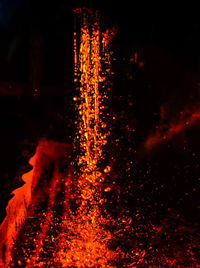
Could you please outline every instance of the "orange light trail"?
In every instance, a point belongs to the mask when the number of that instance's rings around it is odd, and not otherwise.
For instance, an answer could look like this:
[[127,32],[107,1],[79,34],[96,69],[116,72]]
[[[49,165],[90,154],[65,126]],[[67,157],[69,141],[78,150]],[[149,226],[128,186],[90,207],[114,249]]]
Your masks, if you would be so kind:
[[[80,81],[80,90],[81,94],[80,97],[79,114],[81,115],[81,119],[79,125],[80,145],[80,149],[81,153],[79,157],[79,164],[81,167],[81,176],[79,181],[81,185],[83,182],[89,185],[90,183],[94,186],[97,181],[97,174],[100,174],[97,169],[97,163],[99,159],[102,155],[102,145],[106,142],[103,135],[102,136],[100,128],[101,120],[99,117],[99,109],[101,98],[99,91],[99,82],[100,78],[99,73],[101,67],[100,60],[99,50],[100,44],[99,37],[100,35],[99,26],[96,20],[92,27],[92,35],[90,38],[88,27],[86,21],[81,29],[81,43],[79,60],[81,76]],[[85,196],[91,196],[91,191],[86,194],[85,189],[82,189],[82,195],[83,199],[89,199]]]
[[170,122],[158,126],[154,132],[148,136],[146,140],[142,146],[142,149],[146,151],[146,152],[150,152],[154,149],[158,148],[161,145],[165,143],[170,141],[174,136],[179,134],[186,130],[187,129],[195,125],[200,119],[200,112],[199,108],[193,108],[191,109],[187,109],[181,112],[179,117],[177,120],[173,120]]
[[[71,146],[50,141],[44,141],[39,144],[35,155],[29,163],[33,166],[33,170],[23,176],[25,184],[13,192],[15,196],[9,202],[7,208],[7,215],[0,228],[0,267],[75,267],[79,268],[94,267],[156,267],[182,264],[187,257],[189,264],[194,254],[192,250],[171,252],[171,248],[175,248],[174,244],[166,230],[160,235],[162,228],[167,230],[167,225],[161,228],[145,221],[145,217],[141,215],[138,209],[135,216],[129,216],[130,211],[120,200],[120,185],[115,184],[115,180],[110,182],[113,170],[110,165],[103,165],[105,147],[109,133],[105,118],[110,114],[104,112],[105,104],[108,95],[107,91],[111,88],[111,54],[109,44],[115,33],[115,28],[109,29],[103,34],[100,29],[98,12],[83,8],[75,11],[80,17],[81,25],[79,34],[75,26],[74,37],[74,81],[77,87],[78,95],[74,97],[78,113],[76,124],[77,129],[75,141],[77,145],[77,169],[74,171],[74,162],[72,161]],[[160,127],[154,134],[148,138],[144,146],[148,151],[161,143],[163,139],[169,140],[189,126],[194,125],[200,118],[200,113],[198,109],[183,113],[177,121]],[[117,202],[111,205],[117,204],[117,215],[110,214],[106,204],[109,200],[106,193],[116,195]],[[80,49],[78,50],[77,42],[80,34]],[[177,239],[177,230],[174,235]],[[162,240],[166,243],[162,246]]]
[[[16,239],[18,231],[25,218],[27,215],[27,208],[31,201],[31,189],[33,180],[36,175],[37,163],[38,153],[38,149],[35,155],[29,160],[29,164],[34,167],[32,170],[22,176],[22,178],[25,184],[21,187],[13,191],[14,196],[9,202],[6,208],[7,215],[4,220],[0,226],[0,248],[2,249],[5,244],[5,257],[2,256],[2,251],[0,251],[0,267],[8,266],[7,265],[11,259],[11,252],[14,240]],[[1,261],[4,260],[4,263]]]
[[[105,80],[100,76],[101,69],[100,44],[100,28],[98,18],[98,13],[92,13],[87,10],[83,12],[83,22],[80,33],[80,46],[78,66],[78,72],[77,71],[76,60],[74,64],[74,72],[75,82],[77,77],[79,78],[78,90],[80,93],[79,97],[75,97],[74,100],[78,100],[77,105],[79,117],[77,139],[79,146],[78,164],[79,168],[78,177],[78,187],[80,194],[80,204],[75,215],[70,211],[70,217],[66,216],[66,220],[63,220],[63,229],[67,232],[62,232],[59,237],[59,246],[55,254],[55,258],[57,258],[63,267],[114,267],[111,263],[117,254],[108,248],[108,242],[112,240],[112,236],[110,232],[104,228],[108,220],[101,215],[100,210],[103,199],[101,196],[102,183],[104,180],[103,171],[98,167],[99,162],[103,157],[103,147],[106,143],[105,124],[101,117],[101,113],[103,97],[99,90],[102,88],[101,81]],[[78,54],[76,43],[77,34],[74,34],[74,54],[76,58]],[[88,16],[94,21],[90,27],[88,21]],[[69,234],[67,238],[65,233]],[[77,74],[79,72],[79,77]]]

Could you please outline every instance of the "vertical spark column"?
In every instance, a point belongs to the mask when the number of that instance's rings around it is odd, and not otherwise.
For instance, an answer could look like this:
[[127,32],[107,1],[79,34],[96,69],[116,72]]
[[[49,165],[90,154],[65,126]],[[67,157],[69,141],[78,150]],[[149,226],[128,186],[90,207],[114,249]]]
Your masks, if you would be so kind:
[[77,82],[78,68],[78,64],[77,49],[77,38],[76,25],[76,21],[74,21],[74,80],[75,84]]
[[94,146],[93,151],[94,149],[94,158],[93,160],[96,166],[99,156],[100,158],[101,152],[101,146],[99,143],[99,134],[100,136],[99,129],[99,107],[100,97],[101,99],[99,92],[99,82],[100,78],[99,73],[101,67],[100,60],[100,35],[99,24],[96,17],[96,20],[92,27],[91,50],[91,84],[90,82],[91,89],[93,96],[94,106],[93,110],[94,116],[93,121],[94,119],[94,133],[93,131]]
[[[63,219],[63,231],[59,237],[59,244],[58,249],[53,256],[60,261],[62,267],[114,267],[109,265],[116,258],[116,253],[109,249],[108,244],[112,239],[112,234],[105,227],[109,220],[100,212],[100,207],[103,201],[103,197],[101,196],[102,184],[104,178],[99,165],[100,161],[103,156],[103,146],[106,142],[106,136],[103,132],[103,122],[101,112],[103,95],[99,93],[102,88],[101,67],[100,51],[101,39],[98,14],[92,10],[84,8],[75,11],[79,16],[81,22],[80,37],[80,49],[77,49],[77,45],[76,38],[79,37],[79,33],[74,34],[75,53],[74,70],[74,74],[79,95],[73,98],[77,102],[78,114],[77,125],[78,127],[76,141],[79,149],[77,158],[78,158],[77,186],[80,199],[76,200],[79,205],[75,213],[71,212],[69,219]],[[76,60],[78,54],[78,64]]]
[[86,205],[87,201],[94,204],[94,195],[97,190],[96,186],[98,183],[98,179],[101,173],[98,169],[98,161],[102,155],[102,148],[101,121],[99,116],[100,112],[100,105],[101,97],[99,93],[100,72],[101,68],[100,57],[100,30],[97,12],[93,18],[93,22],[90,28],[88,25],[88,19],[86,14],[83,19],[83,25],[81,29],[79,59],[80,83],[80,104],[78,108],[80,117],[79,126],[80,148],[80,153],[78,161],[80,168],[80,173],[79,184],[81,192],[82,204]]

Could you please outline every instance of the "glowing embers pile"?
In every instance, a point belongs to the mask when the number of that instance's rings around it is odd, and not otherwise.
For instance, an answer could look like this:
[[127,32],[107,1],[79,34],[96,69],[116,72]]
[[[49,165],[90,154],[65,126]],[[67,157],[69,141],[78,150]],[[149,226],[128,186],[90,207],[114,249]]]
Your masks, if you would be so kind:
[[[74,34],[74,46],[75,64],[74,69],[75,81],[79,92],[79,97],[74,97],[78,112],[76,144],[77,144],[79,153],[77,158],[78,166],[78,171],[76,171],[78,197],[76,201],[78,207],[74,213],[70,212],[63,220],[62,225],[62,230],[58,238],[59,244],[57,249],[54,255],[63,267],[109,267],[117,254],[108,248],[108,244],[112,238],[111,233],[104,228],[109,218],[105,218],[100,211],[101,206],[104,201],[101,196],[102,184],[104,176],[100,166],[103,155],[103,147],[106,143],[106,125],[103,121],[103,101],[107,94],[99,93],[100,88],[103,91],[107,82],[105,75],[111,70],[109,69],[110,61],[108,55],[108,40],[105,39],[106,34],[104,35],[102,44],[103,48],[100,53],[100,29],[98,19],[98,14],[91,13],[90,10],[81,10],[80,15],[82,20],[82,24],[80,34],[80,42],[79,61],[77,58],[78,53],[76,40],[77,34]],[[101,66],[102,60],[107,68],[103,73]],[[91,22],[93,23],[88,23],[88,16]]]

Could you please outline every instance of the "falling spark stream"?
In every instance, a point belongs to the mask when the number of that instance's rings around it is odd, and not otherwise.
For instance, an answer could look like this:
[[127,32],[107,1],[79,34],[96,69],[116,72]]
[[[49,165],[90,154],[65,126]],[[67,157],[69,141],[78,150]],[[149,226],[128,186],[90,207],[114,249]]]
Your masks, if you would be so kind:
[[[74,174],[73,180],[69,171],[64,178],[57,167],[51,175],[48,191],[45,193],[43,188],[35,193],[33,189],[43,183],[43,178],[41,178],[43,166],[48,165],[48,162],[37,162],[40,167],[40,172],[34,170],[30,172],[30,183],[26,182],[24,187],[18,189],[23,195],[14,198],[9,202],[5,224],[1,225],[2,235],[1,243],[6,244],[6,261],[3,255],[1,257],[2,264],[6,267],[10,262],[10,267],[44,267],[115,267],[110,263],[114,260],[116,253],[108,248],[108,244],[112,239],[112,235],[105,227],[109,219],[102,215],[101,211],[101,207],[104,200],[101,194],[103,188],[104,174],[110,171],[110,167],[102,168],[100,164],[103,157],[103,148],[106,143],[107,132],[106,131],[106,125],[103,119],[103,103],[107,96],[105,92],[107,80],[110,72],[110,58],[108,46],[110,40],[113,36],[110,31],[103,33],[100,32],[98,13],[87,9],[76,10],[76,12],[81,18],[80,41],[80,47],[78,52],[77,39],[78,33],[74,30],[74,75],[77,88],[79,92],[79,96],[74,97],[76,104],[78,113],[76,142],[79,148],[79,153],[77,159],[78,168]],[[62,218],[61,223],[52,215],[56,213],[55,209],[59,190],[63,196],[62,206],[65,211],[58,216]],[[77,204],[77,208],[75,212],[70,209],[70,198],[75,200]],[[41,202],[42,211],[37,209],[40,196],[48,200],[47,204]],[[3,232],[6,227],[11,228],[11,219],[18,228],[11,231]],[[18,206],[15,202],[16,198],[26,207],[17,212]],[[17,214],[13,216],[10,206],[12,202]],[[45,146],[49,148],[55,145],[47,142]],[[106,70],[102,71],[101,61],[106,66]],[[65,181],[65,190],[62,189],[62,181]],[[28,201],[22,197],[24,195],[29,197]],[[18,216],[21,223],[17,226]],[[75,190],[71,190],[72,185],[75,185]],[[19,215],[20,211],[24,211],[22,216]],[[35,221],[34,225],[30,227],[30,224]],[[51,157],[51,148],[48,157]],[[37,225],[38,231],[34,233]],[[43,148],[43,144],[38,148]],[[31,189],[26,190],[27,186]],[[35,175],[38,181],[35,181]],[[50,249],[47,244],[50,243]]]
[[[76,129],[77,129],[75,140],[77,155],[77,165],[70,166],[71,156],[71,145],[49,141],[42,141],[38,146],[35,155],[29,163],[33,166],[33,170],[23,176],[25,184],[13,192],[15,196],[9,201],[7,208],[7,215],[0,227],[0,267],[53,267],[57,268],[66,267],[153,267],[165,267],[176,264],[176,254],[172,254],[169,258],[165,252],[166,244],[160,248],[151,241],[157,242],[162,228],[157,228],[149,223],[145,227],[143,222],[133,226],[133,216],[128,216],[120,204],[120,211],[114,219],[106,208],[105,192],[116,192],[113,181],[109,181],[109,187],[105,187],[108,173],[112,172],[111,165],[104,164],[104,150],[109,134],[109,130],[105,119],[108,115],[105,109],[107,96],[107,91],[111,86],[111,53],[109,49],[109,44],[115,33],[115,29],[109,29],[104,32],[100,31],[99,17],[98,12],[85,8],[74,10],[80,21],[80,32],[77,31],[75,23],[74,38],[74,80],[78,94],[74,98],[77,111]],[[144,249],[141,245],[142,236],[147,239],[149,234],[149,248]],[[169,127],[169,139],[174,132],[182,131],[182,125],[173,132]],[[190,122],[194,123],[200,118],[197,112]],[[80,46],[77,44],[80,37]],[[66,170],[62,171],[64,165]]]
[[[99,161],[103,156],[102,150],[106,142],[105,124],[100,117],[100,112],[103,96],[99,93],[100,87],[100,82],[104,80],[100,76],[101,67],[100,48],[100,28],[98,20],[98,13],[92,15],[93,22],[90,30],[89,28],[86,14],[83,14],[83,24],[81,28],[80,39],[79,61],[77,61],[77,49],[76,42],[77,33],[74,34],[74,54],[75,58],[74,63],[74,68],[75,82],[79,82],[80,97],[73,97],[77,104],[77,108],[79,115],[77,139],[79,144],[79,149],[78,164],[79,168],[78,177],[78,186],[80,194],[80,205],[76,214],[71,216],[72,220],[66,219],[67,233],[72,235],[66,240],[64,239],[62,245],[59,249],[58,254],[58,260],[62,263],[62,267],[94,267],[110,267],[109,262],[113,260],[115,256],[114,252],[110,250],[107,246],[112,237],[110,232],[104,229],[106,219],[100,214],[100,207],[103,200],[100,194],[104,177],[98,165]],[[78,68],[80,73],[78,77],[77,73]]]

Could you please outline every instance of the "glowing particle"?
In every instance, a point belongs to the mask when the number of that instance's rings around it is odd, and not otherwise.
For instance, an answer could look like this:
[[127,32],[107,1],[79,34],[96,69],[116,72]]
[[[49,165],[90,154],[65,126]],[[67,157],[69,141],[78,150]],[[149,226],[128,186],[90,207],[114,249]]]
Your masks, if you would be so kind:
[[103,190],[106,192],[108,192],[112,190],[110,189],[112,188],[108,187]]
[[111,168],[112,167],[108,166],[104,169],[105,174],[106,173],[110,172]]

